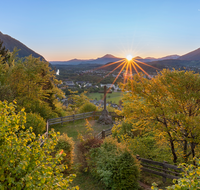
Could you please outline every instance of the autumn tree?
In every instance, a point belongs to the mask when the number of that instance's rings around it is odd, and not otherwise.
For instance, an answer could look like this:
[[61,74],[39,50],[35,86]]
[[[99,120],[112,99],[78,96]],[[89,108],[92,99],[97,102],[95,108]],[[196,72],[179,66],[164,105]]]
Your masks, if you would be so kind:
[[[62,172],[68,167],[61,163],[62,159],[67,155],[61,151],[57,152],[55,150],[59,135],[52,131],[49,134],[49,138],[44,142],[43,146],[40,146],[41,142],[40,140],[45,138],[41,136],[37,136],[29,129],[24,131],[26,120],[26,114],[23,109],[17,112],[15,104],[11,103],[9,105],[6,101],[2,102],[0,100],[0,115],[1,113],[0,122],[0,166],[0,189],[42,189],[46,190],[51,189],[78,189],[78,187],[71,187],[70,183],[73,179],[76,176],[72,174],[64,177]],[[54,156],[53,152],[56,152]]]
[[176,71],[164,70],[159,74],[150,80],[144,78],[139,75],[135,75],[133,80],[130,80],[122,86],[124,91],[126,92],[123,99],[123,107],[124,105],[123,113],[126,119],[126,121],[132,123],[135,129],[142,132],[154,130],[157,140],[166,140],[169,144],[173,158],[173,162],[176,163],[178,159],[184,159],[184,162],[187,162],[190,156],[194,157],[198,153],[198,147],[200,140],[200,125],[199,127],[200,119],[200,78],[199,74],[195,74],[191,71]]
[[86,93],[86,91],[85,91],[79,95],[76,93],[78,93],[77,91],[73,91],[69,89],[70,95],[68,95],[68,111],[73,112],[73,114],[76,114],[81,106],[82,106],[86,103],[89,103],[89,98],[85,95]]
[[[27,112],[35,112],[40,113],[42,117],[46,119],[52,116],[57,117],[62,114],[61,106],[56,98],[62,98],[64,95],[62,91],[56,87],[58,83],[59,85],[59,81],[55,78],[55,73],[51,69],[47,61],[42,61],[38,58],[30,56],[23,59],[15,59],[15,57],[11,57],[13,60],[9,59],[9,63],[7,64],[0,65],[0,71],[2,71],[0,77],[0,88],[4,89],[4,93],[0,92],[0,96],[1,100],[6,100],[11,101],[14,99],[18,101],[18,106],[25,107]],[[44,114],[44,109],[46,113],[48,112],[49,114]],[[52,111],[56,114],[51,114]]]

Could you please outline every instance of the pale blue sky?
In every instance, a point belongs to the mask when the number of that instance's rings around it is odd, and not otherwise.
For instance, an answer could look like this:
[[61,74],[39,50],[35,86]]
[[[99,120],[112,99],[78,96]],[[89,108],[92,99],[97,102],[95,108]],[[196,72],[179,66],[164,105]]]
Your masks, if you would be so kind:
[[5,34],[7,34],[20,41],[38,53],[44,56],[48,61],[67,60],[75,58],[81,59],[98,58],[108,53],[120,57],[124,57],[130,53],[134,56],[150,57],[160,57],[173,54],[182,55],[200,47],[200,0],[167,0],[163,1],[159,0],[55,0],[7,0],[0,3],[1,10],[0,31]]

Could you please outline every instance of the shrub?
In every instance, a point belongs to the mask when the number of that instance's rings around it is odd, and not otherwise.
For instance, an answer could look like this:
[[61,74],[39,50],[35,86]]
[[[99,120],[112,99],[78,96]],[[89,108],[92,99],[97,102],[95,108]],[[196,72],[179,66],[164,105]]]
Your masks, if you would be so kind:
[[[195,190],[200,189],[200,160],[198,159],[196,159],[196,165],[189,164],[191,165],[186,164],[182,164],[179,166],[183,169],[182,178],[181,178],[177,180],[173,180],[174,184],[175,183],[177,184],[167,187],[168,190]],[[157,185],[155,182],[152,187],[153,190],[158,190]]]
[[42,103],[36,100],[25,99],[23,102],[22,106],[26,108],[25,109],[26,113],[32,113],[30,112],[40,114],[40,116],[44,118],[45,119],[55,118],[58,117],[58,114],[52,111],[52,109],[47,103],[43,102]]
[[28,128],[32,127],[32,131],[37,135],[39,134],[43,134],[45,132],[46,126],[46,122],[44,120],[39,114],[35,113],[28,113],[27,112],[26,117],[25,129],[30,129]]
[[172,158],[170,152],[170,148],[167,143],[167,142],[164,141],[161,145],[157,142],[153,132],[151,133],[150,133],[140,137],[138,136],[132,139],[128,139],[130,140],[126,143],[131,151],[132,151],[134,155],[138,154],[140,157],[150,159],[156,161],[166,161],[172,164]]
[[79,110],[79,113],[82,113],[96,111],[97,109],[97,108],[94,104],[90,103],[86,103],[82,105]]
[[112,129],[112,131],[113,137],[117,137],[120,141],[120,139],[122,136],[122,135],[127,137],[132,138],[135,136],[132,130],[133,128],[132,124],[130,123],[126,123],[124,120],[123,122],[115,125],[114,126]]
[[56,152],[58,152],[59,150],[59,152],[63,150],[65,154],[61,163],[68,166],[67,170],[65,170],[65,173],[68,173],[72,168],[74,152],[74,143],[71,137],[68,137],[68,135],[64,133],[60,136],[59,136],[57,144],[55,147]]
[[135,157],[126,147],[119,143],[115,140],[111,138],[106,138],[101,146],[101,147],[93,149],[90,150],[90,158],[88,161],[92,175],[103,182],[108,189],[134,189],[134,190],[138,189],[139,170],[139,166],[138,162]]
[[49,137],[44,143],[41,148],[39,138],[33,133],[32,133],[31,129],[24,131],[24,124],[26,119],[26,115],[23,109],[17,113],[14,104],[7,104],[7,102],[0,102],[0,145],[0,185],[0,189],[42,189],[46,190],[51,189],[76,189],[70,187],[70,183],[75,175],[71,175],[64,177],[62,173],[65,167],[64,165],[60,163],[64,154],[60,153],[56,153],[55,157],[52,157],[52,151],[54,151],[57,141],[58,135],[53,131],[49,133]]
[[82,136],[79,132],[79,134],[78,139],[80,140],[77,144],[77,157],[80,164],[81,164],[80,169],[80,170],[85,171],[88,169],[87,158],[88,160],[88,154],[90,150],[90,149],[100,147],[103,141],[102,140],[95,137],[93,133],[93,129],[91,125],[87,119],[85,119],[86,123],[85,124],[85,131]]
[[100,139],[93,137],[89,137],[85,139],[84,139],[77,144],[77,157],[80,164],[81,164],[80,169],[80,170],[85,171],[88,169],[87,158],[88,160],[88,154],[91,149],[96,148],[101,146],[99,145],[101,145],[103,141]]

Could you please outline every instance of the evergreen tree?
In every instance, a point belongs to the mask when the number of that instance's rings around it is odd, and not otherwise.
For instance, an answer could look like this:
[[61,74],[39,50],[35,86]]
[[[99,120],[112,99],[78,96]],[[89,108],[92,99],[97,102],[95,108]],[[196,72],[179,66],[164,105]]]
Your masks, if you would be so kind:
[[8,51],[5,47],[4,45],[3,47],[3,42],[4,41],[0,40],[0,55],[3,59],[2,62],[5,63],[7,62],[9,58],[9,54]]

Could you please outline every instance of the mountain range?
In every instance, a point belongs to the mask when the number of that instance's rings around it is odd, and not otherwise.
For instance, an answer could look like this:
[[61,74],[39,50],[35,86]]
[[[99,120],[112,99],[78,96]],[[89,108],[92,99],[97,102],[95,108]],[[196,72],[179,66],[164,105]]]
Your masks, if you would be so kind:
[[[88,64],[101,64],[103,65],[107,63],[119,61],[123,59],[123,58],[116,57],[110,54],[107,54],[102,57],[95,59],[84,60],[78,59],[74,59],[67,61],[51,61],[50,63],[53,65],[59,64],[60,65],[71,65]],[[171,55],[159,58],[148,57],[144,58],[138,57],[140,56],[135,57],[136,60],[147,63],[151,62],[167,60],[182,60],[193,61],[200,60],[200,48],[196,50],[186,54],[182,56],[176,55]]]
[[18,52],[18,57],[21,57],[19,58],[25,57],[31,55],[36,58],[40,57],[40,58],[45,60],[44,57],[32,50],[25,45],[19,41],[15,39],[8,35],[6,35],[1,32],[0,33],[0,40],[3,41],[3,46],[5,46],[5,48],[12,52],[15,47],[17,47],[18,50],[21,50],[19,51]]
[[[84,60],[78,59],[74,59],[67,61],[51,61],[50,63],[53,65],[59,64],[60,65],[71,65],[88,64],[101,64],[103,65],[112,62],[114,62],[122,60],[123,58],[116,57],[110,54],[107,54],[102,57],[95,59]],[[195,61],[200,61],[200,48],[193,51],[181,56],[177,55],[176,54],[163,57],[159,58],[148,57],[144,58],[138,56],[134,58],[137,59],[139,61],[147,63],[154,62],[156,61],[157,62],[165,60],[178,60]]]
[[[15,46],[16,47],[21,50],[18,52],[18,56],[21,57],[25,57],[31,55],[37,58],[37,57],[41,57],[39,58],[44,59],[44,57],[32,50],[25,45],[24,44],[8,35],[6,35],[1,32],[0,33],[0,40],[4,41],[3,42],[3,45],[12,52]],[[180,63],[178,62],[183,61],[200,61],[200,48],[197,49],[186,54],[181,56],[177,55],[171,55],[160,58],[146,57],[147,58],[136,57],[137,59],[138,60],[143,62],[150,63],[156,62],[156,64],[162,64],[166,60],[178,60],[174,62]],[[78,59],[74,59],[67,61],[51,61],[50,63],[53,65],[57,64],[62,65],[70,65],[89,64],[101,64],[103,65],[112,62],[114,62],[122,60],[122,58],[116,57],[110,54],[107,54],[102,57],[100,57],[96,59],[90,59],[86,60]]]

